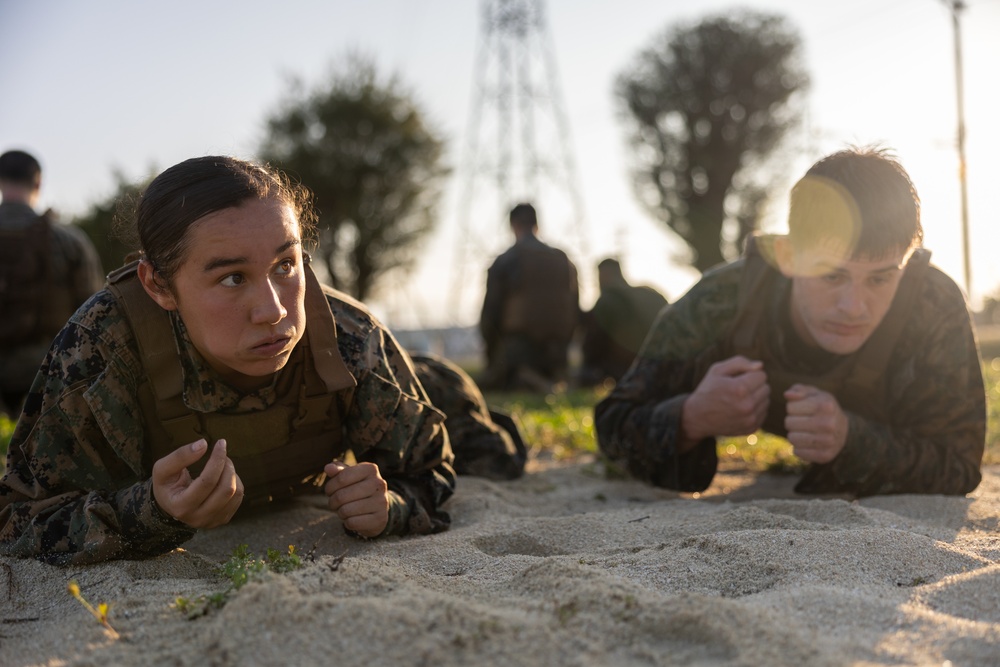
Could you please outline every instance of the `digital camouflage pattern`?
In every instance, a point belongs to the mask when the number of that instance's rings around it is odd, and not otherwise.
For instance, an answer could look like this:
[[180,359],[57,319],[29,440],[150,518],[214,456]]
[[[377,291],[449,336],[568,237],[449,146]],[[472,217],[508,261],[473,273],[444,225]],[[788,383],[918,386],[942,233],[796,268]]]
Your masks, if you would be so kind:
[[517,426],[510,416],[490,410],[481,392],[469,375],[451,361],[428,354],[411,354],[417,376],[433,404],[446,415],[445,425],[455,458],[454,467],[458,474],[479,476],[497,480],[508,480],[523,475],[527,457],[527,450]]
[[[895,493],[963,494],[972,491],[981,480],[980,466],[985,442],[986,418],[985,395],[979,355],[964,297],[953,281],[935,267],[928,268],[885,367],[883,396],[862,412],[846,410],[850,428],[844,450],[830,464],[811,466],[797,488],[801,492],[843,492],[859,496]],[[682,455],[675,452],[682,406],[711,363],[727,358],[738,308],[745,258],[711,271],[680,300],[661,313],[633,367],[594,412],[600,449],[610,458],[624,462],[633,475],[656,485],[684,491],[702,491],[710,485],[717,467],[716,441],[710,437]],[[844,357],[792,347],[796,339],[788,314],[788,280],[778,275],[779,287],[764,296],[774,317],[766,324],[774,330],[771,339],[789,342],[764,360],[766,372],[795,372],[805,376]],[[850,398],[833,392],[843,406]],[[887,421],[871,417],[875,413],[888,415]]]
[[[91,298],[58,334],[36,377],[10,443],[6,474],[0,482],[0,554],[33,557],[60,565],[149,556],[168,551],[192,537],[194,530],[164,514],[152,499],[151,460],[144,448],[144,418],[136,395],[144,372],[136,341],[121,306],[109,290],[102,290]],[[390,521],[384,534],[427,533],[447,529],[451,518],[439,509],[455,489],[453,459],[441,413],[431,405],[417,379],[408,356],[361,304],[341,293],[327,292],[327,299],[335,318],[340,352],[358,386],[336,394],[343,414],[344,439],[359,461],[376,462],[391,491]],[[248,395],[233,390],[200,360],[176,315],[172,315],[179,330],[178,351],[185,368],[184,400],[192,410],[244,412],[265,408],[277,400],[275,384]]]

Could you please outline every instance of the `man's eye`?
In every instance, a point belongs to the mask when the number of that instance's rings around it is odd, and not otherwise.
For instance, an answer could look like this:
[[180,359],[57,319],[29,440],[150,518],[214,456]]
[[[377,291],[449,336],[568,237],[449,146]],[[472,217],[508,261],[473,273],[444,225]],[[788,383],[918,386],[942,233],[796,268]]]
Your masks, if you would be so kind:
[[240,285],[244,282],[244,277],[240,274],[229,274],[223,278],[220,282],[223,286],[234,287]]

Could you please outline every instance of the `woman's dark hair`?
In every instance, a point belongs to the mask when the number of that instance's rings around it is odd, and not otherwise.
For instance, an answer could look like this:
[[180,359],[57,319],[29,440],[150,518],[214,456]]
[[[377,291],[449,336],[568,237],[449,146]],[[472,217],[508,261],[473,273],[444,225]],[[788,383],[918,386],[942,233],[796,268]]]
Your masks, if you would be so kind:
[[136,245],[158,274],[169,284],[172,276],[181,263],[187,249],[188,229],[197,221],[206,215],[250,201],[272,198],[289,205],[296,214],[304,241],[315,239],[315,218],[311,192],[301,184],[293,184],[282,171],[229,156],[205,156],[186,160],[165,170],[150,183],[139,197],[135,209],[134,235],[138,236]]

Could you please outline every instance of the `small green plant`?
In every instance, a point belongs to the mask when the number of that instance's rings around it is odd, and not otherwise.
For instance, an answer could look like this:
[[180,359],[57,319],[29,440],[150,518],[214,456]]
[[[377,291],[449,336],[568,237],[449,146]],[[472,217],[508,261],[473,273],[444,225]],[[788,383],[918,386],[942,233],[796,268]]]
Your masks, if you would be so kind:
[[213,609],[222,608],[228,601],[229,597],[250,581],[262,579],[268,573],[286,573],[302,567],[302,559],[297,553],[294,545],[289,545],[287,553],[272,549],[268,549],[264,558],[257,558],[249,550],[248,545],[240,544],[233,552],[232,556],[224,563],[218,566],[219,572],[230,580],[230,586],[223,591],[207,595],[202,595],[193,600],[183,597],[176,598],[173,607],[190,619],[204,615]]
[[96,619],[114,639],[119,638],[119,635],[110,624],[108,619],[109,607],[108,603],[100,603],[96,608],[87,601],[82,595],[78,584],[75,580],[71,580],[66,587],[71,596],[81,603],[87,611],[91,613]]

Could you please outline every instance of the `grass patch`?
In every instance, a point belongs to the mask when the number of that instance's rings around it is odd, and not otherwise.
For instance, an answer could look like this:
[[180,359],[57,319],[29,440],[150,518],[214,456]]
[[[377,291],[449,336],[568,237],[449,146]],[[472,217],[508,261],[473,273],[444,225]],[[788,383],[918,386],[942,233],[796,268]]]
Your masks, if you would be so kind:
[[607,395],[609,389],[601,387],[593,389],[578,389],[544,395],[530,392],[486,392],[485,397],[488,404],[493,408],[511,415],[519,422],[531,458],[549,458],[557,460],[566,460],[598,452],[594,427],[594,406]]
[[16,422],[8,417],[6,414],[0,414],[0,475],[5,471],[6,457],[10,440],[12,436]]
[[986,447],[983,464],[1000,464],[1000,356],[984,362],[984,379],[987,396],[987,418],[988,416]]

